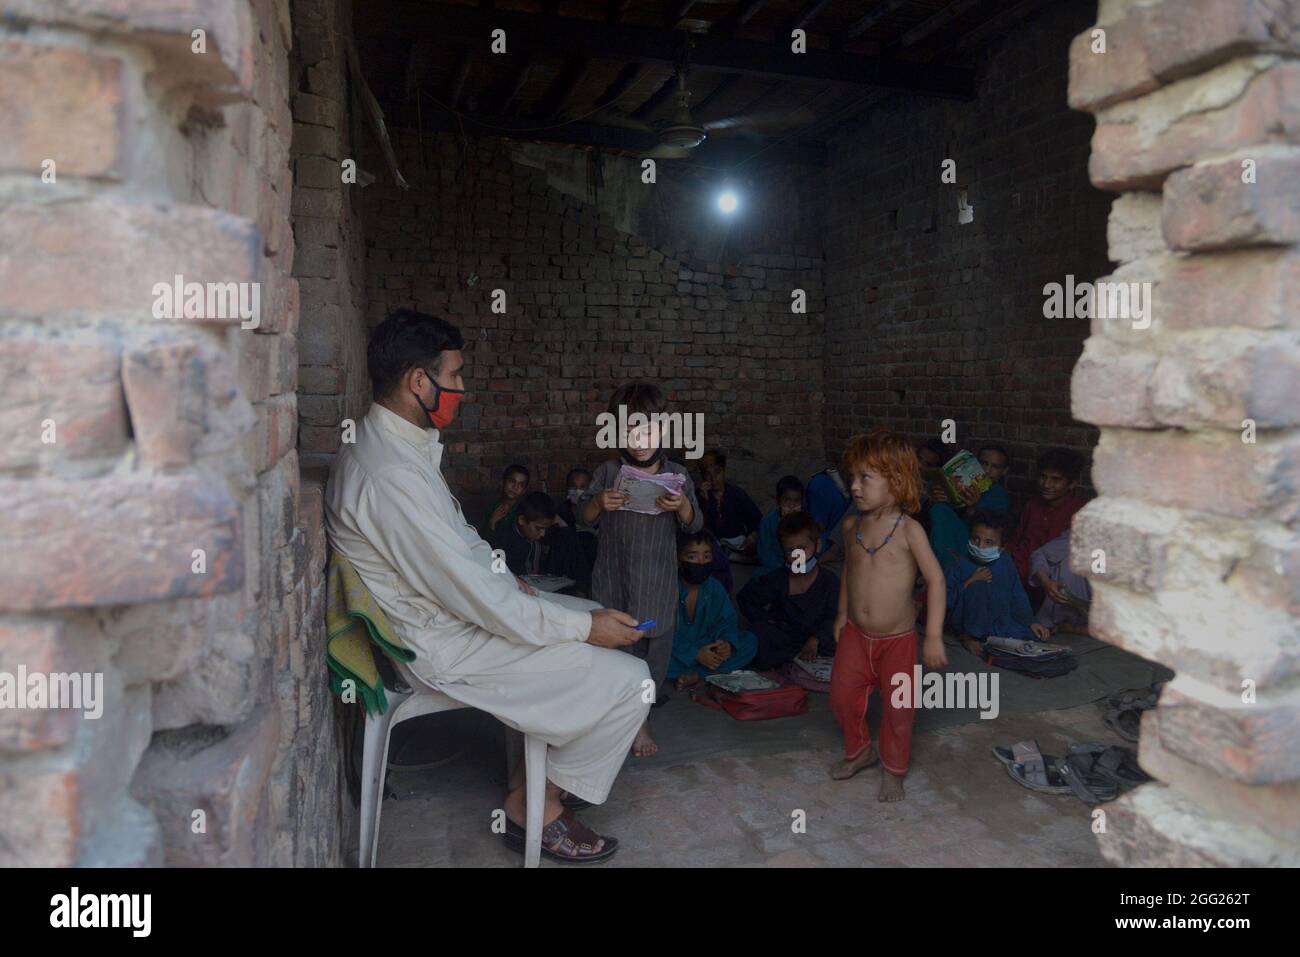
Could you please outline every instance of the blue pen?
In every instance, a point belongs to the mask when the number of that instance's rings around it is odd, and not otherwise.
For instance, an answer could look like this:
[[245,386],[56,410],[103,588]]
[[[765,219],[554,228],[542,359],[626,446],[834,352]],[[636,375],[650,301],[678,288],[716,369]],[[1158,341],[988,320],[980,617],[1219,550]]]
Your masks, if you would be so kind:
[[650,619],[635,626],[635,630],[644,631],[654,627],[657,623],[657,619]]

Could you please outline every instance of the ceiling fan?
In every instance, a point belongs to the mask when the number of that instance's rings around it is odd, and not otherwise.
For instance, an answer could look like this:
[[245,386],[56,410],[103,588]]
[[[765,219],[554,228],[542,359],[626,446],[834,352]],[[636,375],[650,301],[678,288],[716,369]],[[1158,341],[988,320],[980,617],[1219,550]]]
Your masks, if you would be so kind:
[[656,138],[657,144],[649,151],[643,154],[646,158],[666,159],[683,158],[705,141],[710,132],[726,130],[752,134],[762,131],[780,130],[810,123],[815,120],[815,115],[805,107],[740,114],[700,123],[692,115],[689,104],[691,93],[688,85],[689,59],[689,42],[676,71],[677,90],[674,96],[676,108],[670,121],[666,124],[653,125],[630,116],[606,112],[605,117],[612,124],[649,133]]

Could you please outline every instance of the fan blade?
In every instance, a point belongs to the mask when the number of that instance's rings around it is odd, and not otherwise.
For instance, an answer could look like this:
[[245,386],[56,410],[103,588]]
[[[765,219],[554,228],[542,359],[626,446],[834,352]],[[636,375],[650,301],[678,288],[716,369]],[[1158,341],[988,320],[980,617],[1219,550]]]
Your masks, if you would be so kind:
[[694,150],[688,148],[663,145],[662,144],[655,147],[650,151],[644,154],[642,158],[663,159],[679,159],[689,157]]
[[813,111],[800,107],[789,110],[775,110],[736,115],[706,122],[702,124],[707,130],[718,130],[744,128],[787,128],[810,124],[815,121],[816,117]]

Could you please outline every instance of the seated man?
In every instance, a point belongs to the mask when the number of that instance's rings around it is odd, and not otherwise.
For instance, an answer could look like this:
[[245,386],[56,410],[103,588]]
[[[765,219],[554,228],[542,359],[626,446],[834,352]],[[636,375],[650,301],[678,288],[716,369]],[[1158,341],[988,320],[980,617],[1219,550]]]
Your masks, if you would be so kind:
[[509,570],[516,575],[554,575],[573,579],[580,591],[589,593],[591,569],[574,530],[559,523],[555,504],[545,492],[536,491],[525,494],[519,501],[514,521],[500,524],[488,539],[491,546],[502,551]]
[[833,628],[838,611],[840,582],[836,575],[818,561],[820,528],[805,512],[796,512],[783,518],[777,528],[785,563],[783,568],[750,580],[737,597],[739,608],[757,637],[758,649],[751,666],[756,670],[776,668],[798,657],[808,660],[818,656],[834,656],[836,644]]
[[1030,604],[1012,559],[1002,548],[1007,519],[1005,513],[989,510],[976,512],[972,519],[967,555],[952,563],[946,573],[947,603],[947,621],[967,651],[979,657],[983,655],[982,642],[990,636],[1047,640],[1051,633],[1044,625],[1035,622]]
[[[538,596],[512,575],[494,573],[491,548],[468,523],[439,469],[444,448],[439,431],[450,423],[464,394],[461,332],[446,320],[405,309],[393,313],[372,332],[366,357],[376,399],[357,429],[355,442],[344,446],[334,463],[325,498],[326,526],[332,547],[348,558],[395,630],[417,657],[407,666],[420,680],[463,704],[488,712],[518,731],[539,737],[549,745],[543,854],[562,861],[591,861],[610,856],[618,844],[583,825],[562,801],[603,802],[649,709],[643,690],[650,677],[643,661],[615,650],[640,638],[631,616],[578,600]],[[507,846],[524,849],[525,783],[516,772],[504,803]]]
[[703,529],[693,533],[678,533],[679,577],[679,605],[667,676],[680,691],[698,683],[703,675],[726,673],[744,668],[753,657],[757,643],[752,633],[739,631],[737,617],[729,596],[713,575],[710,538]]

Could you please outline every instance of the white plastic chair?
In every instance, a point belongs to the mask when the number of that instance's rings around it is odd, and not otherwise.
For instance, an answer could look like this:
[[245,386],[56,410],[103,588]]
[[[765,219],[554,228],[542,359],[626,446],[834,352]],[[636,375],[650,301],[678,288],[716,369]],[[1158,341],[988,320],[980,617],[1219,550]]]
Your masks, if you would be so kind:
[[[393,662],[401,678],[412,690],[388,692],[389,707],[383,715],[367,715],[365,727],[361,795],[359,868],[372,868],[376,865],[383,790],[388,764],[387,756],[392,729],[402,722],[419,716],[461,709],[467,706],[425,684],[400,662]],[[523,741],[526,777],[526,837],[524,868],[539,867],[547,766],[547,747],[545,741],[507,729],[507,776],[517,764],[520,737]]]

